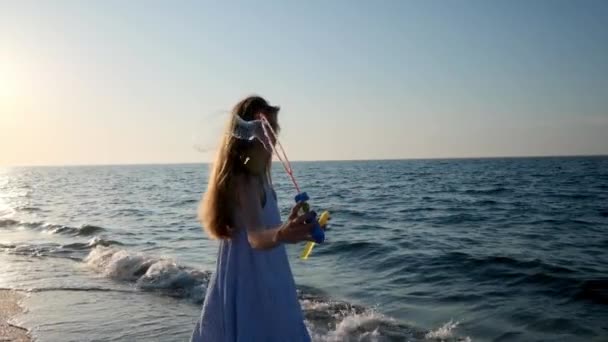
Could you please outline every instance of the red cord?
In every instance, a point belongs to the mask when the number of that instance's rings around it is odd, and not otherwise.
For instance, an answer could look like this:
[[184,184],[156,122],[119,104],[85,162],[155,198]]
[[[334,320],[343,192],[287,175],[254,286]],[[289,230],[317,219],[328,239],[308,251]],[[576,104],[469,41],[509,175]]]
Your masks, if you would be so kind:
[[[279,160],[282,164],[286,172],[290,178],[296,189],[298,193],[301,193],[300,189],[296,180],[293,174],[293,170],[284,149],[281,144],[274,130],[266,118],[263,115],[259,115],[260,118],[263,124],[262,127],[267,138],[271,140],[268,130],[269,130],[281,152],[281,153],[271,144],[270,145],[273,151]],[[282,152],[283,156],[281,156]]]

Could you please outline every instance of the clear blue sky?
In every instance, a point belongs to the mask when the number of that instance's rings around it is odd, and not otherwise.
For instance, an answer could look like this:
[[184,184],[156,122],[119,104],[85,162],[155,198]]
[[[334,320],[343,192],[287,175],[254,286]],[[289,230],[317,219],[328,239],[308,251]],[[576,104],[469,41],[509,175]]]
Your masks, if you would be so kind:
[[280,118],[283,129],[282,140],[292,159],[354,159],[584,154],[608,154],[608,1],[318,1],[25,1],[0,1],[0,165],[133,163],[207,161],[211,157],[193,150],[193,135],[218,136],[217,123],[202,124],[219,111],[229,109],[242,97],[254,92],[283,107]]

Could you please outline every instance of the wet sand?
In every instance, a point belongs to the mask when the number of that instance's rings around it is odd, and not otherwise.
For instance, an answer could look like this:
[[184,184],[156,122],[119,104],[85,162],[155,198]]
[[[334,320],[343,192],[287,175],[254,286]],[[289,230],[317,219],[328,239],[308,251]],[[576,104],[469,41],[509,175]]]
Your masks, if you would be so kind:
[[23,296],[17,292],[5,290],[0,290],[0,342],[30,342],[31,339],[26,329],[10,323],[9,322],[14,316],[24,311],[18,304]]

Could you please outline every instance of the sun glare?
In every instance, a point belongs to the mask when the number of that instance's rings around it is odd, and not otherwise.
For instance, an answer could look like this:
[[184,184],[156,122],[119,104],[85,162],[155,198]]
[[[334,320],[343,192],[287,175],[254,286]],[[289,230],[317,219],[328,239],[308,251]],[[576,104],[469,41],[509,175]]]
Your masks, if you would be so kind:
[[20,95],[20,90],[23,84],[23,79],[21,74],[20,67],[17,63],[12,63],[0,58],[0,102],[10,102]]

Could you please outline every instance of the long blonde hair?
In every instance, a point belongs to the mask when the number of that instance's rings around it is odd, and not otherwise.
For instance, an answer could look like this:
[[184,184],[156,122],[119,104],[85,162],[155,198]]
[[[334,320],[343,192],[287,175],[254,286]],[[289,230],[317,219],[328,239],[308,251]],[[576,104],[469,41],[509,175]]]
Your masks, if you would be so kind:
[[264,98],[257,96],[250,96],[237,103],[233,109],[220,145],[209,176],[208,186],[201,203],[198,217],[204,229],[212,239],[228,239],[232,237],[234,229],[233,215],[237,204],[237,198],[235,185],[236,175],[250,172],[244,166],[244,159],[247,158],[248,150],[252,148],[253,144],[261,144],[256,141],[245,141],[234,138],[231,133],[235,128],[237,116],[246,121],[254,120],[258,114],[265,114],[276,133],[279,129],[275,114],[279,112],[279,107],[271,106]]

